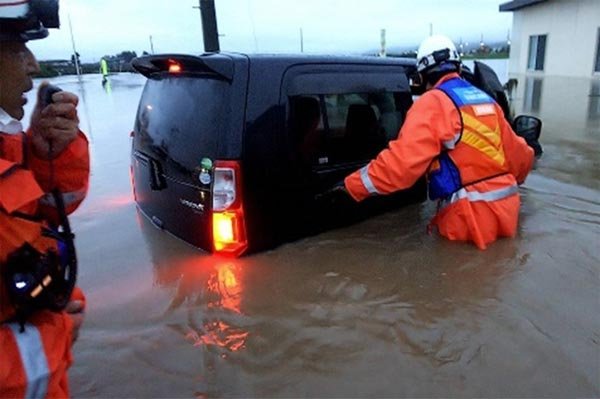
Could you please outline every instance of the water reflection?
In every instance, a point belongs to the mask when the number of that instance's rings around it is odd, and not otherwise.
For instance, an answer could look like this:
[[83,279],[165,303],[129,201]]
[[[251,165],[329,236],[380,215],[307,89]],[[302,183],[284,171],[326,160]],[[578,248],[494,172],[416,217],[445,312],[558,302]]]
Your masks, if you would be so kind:
[[182,309],[186,315],[186,321],[182,324],[171,323],[170,327],[179,333],[195,347],[205,347],[212,346],[232,352],[242,349],[248,337],[248,331],[238,326],[244,316],[241,309],[243,294],[243,269],[237,259],[233,259],[207,255],[193,248],[182,245],[174,245],[174,240],[155,228],[144,216],[138,213],[138,220],[149,251],[151,255],[154,269],[155,285],[173,291],[171,300],[164,313],[166,317]]
[[518,82],[512,94],[513,115],[528,114],[541,118],[543,124],[540,142],[544,149],[544,154],[537,164],[537,168],[545,174],[565,182],[575,183],[594,188],[600,188],[600,166],[597,155],[600,151],[600,80],[596,78],[576,78],[549,76],[531,76],[515,75]]
[[525,82],[525,89],[523,111],[526,112],[540,112],[540,105],[542,94],[543,80],[538,78],[528,77]]
[[106,78],[102,80],[102,86],[107,94],[110,95],[112,95],[112,84],[110,79]]
[[543,140],[559,140],[566,139],[573,140],[582,138],[587,139],[594,138],[593,142],[597,144],[597,139],[600,135],[599,116],[600,80],[591,78],[575,78],[551,76],[531,76],[515,75],[514,79],[518,82],[511,93],[514,114],[529,113],[542,119],[544,126]]
[[600,80],[592,80],[590,88],[589,100],[588,111],[588,125],[591,130],[600,131]]

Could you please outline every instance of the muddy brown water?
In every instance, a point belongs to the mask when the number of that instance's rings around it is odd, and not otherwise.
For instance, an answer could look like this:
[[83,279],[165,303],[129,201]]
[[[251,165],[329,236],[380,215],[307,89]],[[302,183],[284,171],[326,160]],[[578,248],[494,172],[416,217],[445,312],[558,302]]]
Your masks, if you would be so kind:
[[129,134],[143,81],[138,75],[113,75],[110,90],[102,89],[99,76],[86,76],[82,84],[67,76],[53,82],[80,94],[82,127],[89,132],[92,152],[92,177],[89,197],[71,220],[76,231],[80,270],[79,282],[89,298],[86,322],[74,349],[75,363],[69,374],[73,397],[282,397],[600,397],[600,100],[597,80],[547,78],[540,83],[521,81],[514,94],[514,106],[544,119],[544,156],[520,190],[523,201],[518,237],[501,240],[485,251],[425,234],[426,226],[435,209],[431,204],[418,204],[241,259],[225,259],[207,255],[158,230],[135,210],[129,180]]

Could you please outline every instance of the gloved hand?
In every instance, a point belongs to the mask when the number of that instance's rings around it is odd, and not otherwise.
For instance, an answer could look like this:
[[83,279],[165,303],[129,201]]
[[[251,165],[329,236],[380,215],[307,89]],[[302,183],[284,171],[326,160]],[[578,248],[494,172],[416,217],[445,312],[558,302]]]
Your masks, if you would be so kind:
[[315,195],[315,200],[320,200],[324,198],[333,198],[341,194],[345,195],[349,195],[348,192],[345,187],[344,180],[342,180],[337,182],[332,186],[321,193]]

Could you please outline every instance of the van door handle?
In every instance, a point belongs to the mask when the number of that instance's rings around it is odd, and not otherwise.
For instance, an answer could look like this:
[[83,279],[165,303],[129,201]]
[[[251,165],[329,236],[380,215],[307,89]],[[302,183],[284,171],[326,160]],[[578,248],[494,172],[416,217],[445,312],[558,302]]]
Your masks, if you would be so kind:
[[155,191],[162,190],[166,188],[166,180],[160,164],[157,160],[148,157],[148,161],[150,184],[150,188]]

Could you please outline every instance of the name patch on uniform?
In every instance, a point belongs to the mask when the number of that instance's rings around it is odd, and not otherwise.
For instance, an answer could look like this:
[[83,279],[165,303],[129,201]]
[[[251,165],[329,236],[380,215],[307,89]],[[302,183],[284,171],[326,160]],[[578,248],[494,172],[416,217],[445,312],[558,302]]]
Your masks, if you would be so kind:
[[465,105],[481,103],[489,103],[493,100],[484,92],[474,87],[460,87],[458,88],[453,88],[452,91],[460,100],[461,103]]
[[493,105],[491,104],[482,104],[478,105],[475,105],[472,107],[475,114],[477,116],[494,115],[495,113],[495,109]]

